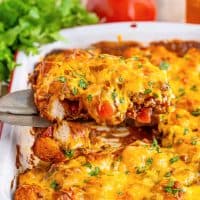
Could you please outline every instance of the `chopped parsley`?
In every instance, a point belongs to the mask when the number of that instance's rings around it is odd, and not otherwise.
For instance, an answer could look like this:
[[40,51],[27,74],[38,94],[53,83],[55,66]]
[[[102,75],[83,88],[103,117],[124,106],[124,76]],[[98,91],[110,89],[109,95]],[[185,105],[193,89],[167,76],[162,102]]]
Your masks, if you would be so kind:
[[74,87],[72,90],[72,92],[74,96],[78,94],[78,89]]
[[191,86],[190,90],[194,91],[198,91],[198,89],[196,85],[192,85],[194,86]]
[[153,91],[151,89],[145,89],[144,94],[149,94]]
[[186,135],[189,133],[189,129],[188,128],[184,128],[183,134]]
[[124,81],[123,77],[120,76],[118,80],[119,80],[120,84],[121,83]]
[[196,137],[192,137],[191,139],[191,143],[192,145],[196,145],[197,143],[197,138]]
[[168,70],[169,66],[170,67],[169,63],[168,63],[164,61],[162,61],[159,66],[161,70]]
[[67,79],[63,76],[61,76],[56,79],[62,83],[65,83]]
[[125,100],[123,97],[119,99],[119,101],[122,105],[125,101]]
[[50,185],[51,188],[55,190],[58,190],[59,186],[59,184],[55,181],[57,180],[53,180]]
[[166,172],[164,176],[166,177],[170,177],[172,175],[171,172]]
[[179,88],[178,93],[179,91],[179,97],[184,96],[185,95],[185,91],[184,88]]
[[140,167],[136,167],[136,174],[140,174],[145,172],[146,171],[146,167],[144,166]]
[[198,109],[192,111],[191,114],[194,116],[199,116],[200,114],[200,108],[196,108]]
[[174,188],[175,185],[173,180],[169,180],[168,184],[166,184],[168,185],[164,187],[164,191],[168,193],[170,193],[174,195],[177,195],[177,193],[184,191],[180,188]]
[[168,161],[172,164],[176,162],[180,159],[179,156],[175,156],[173,157]]
[[146,166],[151,166],[153,162],[153,159],[152,158],[148,158],[146,161]]
[[136,56],[131,57],[134,59],[132,60],[138,61],[140,59],[138,58],[140,57]]
[[157,93],[153,93],[153,97],[158,98],[159,97]]
[[84,183],[88,183],[90,181],[88,179],[84,179],[83,181]]
[[80,88],[85,89],[88,87],[88,84],[86,80],[82,79],[80,79],[78,85]]
[[91,102],[93,98],[91,94],[90,93],[87,97],[87,99],[90,103]]
[[72,158],[74,154],[74,150],[64,150],[64,155],[70,159]]
[[117,192],[117,195],[123,195],[123,192]]
[[114,101],[117,96],[116,90],[114,90],[111,94],[111,96],[113,100]]
[[119,192],[121,191],[117,192],[117,195],[123,195],[123,192]]
[[99,167],[95,167],[94,169],[89,172],[90,177],[91,176],[95,176],[99,175],[100,171],[100,168]]
[[144,173],[148,168],[149,170],[149,168],[152,164],[153,163],[153,159],[151,158],[147,158],[146,163],[145,161],[145,166],[140,167],[136,167],[136,174],[139,174]]
[[91,169],[92,168],[92,164],[89,162],[87,162],[82,165]]
[[149,80],[148,84],[150,87],[154,85],[154,82],[150,81]]
[[154,137],[152,144],[151,143],[151,148],[154,149],[159,153],[162,152],[160,150],[160,146],[159,146],[157,141]]
[[125,172],[126,175],[129,175],[130,173],[129,169],[128,171],[127,169]]

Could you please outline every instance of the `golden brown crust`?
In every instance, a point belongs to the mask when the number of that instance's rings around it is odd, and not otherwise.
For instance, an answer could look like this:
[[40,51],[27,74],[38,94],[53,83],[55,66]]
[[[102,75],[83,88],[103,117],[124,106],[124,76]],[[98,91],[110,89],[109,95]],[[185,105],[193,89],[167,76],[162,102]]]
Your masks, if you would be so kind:
[[57,142],[53,139],[49,137],[38,137],[35,142],[33,148],[34,154],[40,158],[42,160],[48,162],[60,162],[64,160],[65,158],[65,157],[62,151],[60,150],[58,142]]
[[[72,159],[80,155],[86,155],[92,153],[98,152],[112,147],[114,149],[128,145],[136,140],[140,139],[148,143],[152,140],[153,135],[152,131],[148,128],[144,128],[110,127],[105,127],[99,126],[94,123],[88,123],[68,122],[64,121],[60,123],[46,129],[35,129],[34,132],[37,137],[36,138],[33,147],[33,151],[36,156],[42,160],[47,162],[54,163],[60,162],[65,160]],[[66,155],[68,151],[72,151],[72,155]],[[111,140],[115,140],[115,143],[110,143]],[[119,139],[118,135],[124,136]]]
[[18,188],[17,189],[14,195],[14,200],[44,200],[46,199],[40,187],[32,185],[23,185]]

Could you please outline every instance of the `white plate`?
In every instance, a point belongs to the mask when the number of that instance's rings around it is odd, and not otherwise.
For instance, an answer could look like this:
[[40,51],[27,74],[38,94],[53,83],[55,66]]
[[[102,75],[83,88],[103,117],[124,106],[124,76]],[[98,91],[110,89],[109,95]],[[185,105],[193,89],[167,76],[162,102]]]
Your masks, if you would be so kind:
[[[11,92],[27,88],[28,75],[33,69],[35,63],[42,57],[53,49],[70,48],[79,48],[86,47],[93,43],[104,40],[109,40],[116,41],[118,34],[122,36],[123,40],[134,40],[146,44],[151,41],[170,39],[174,39],[193,40],[200,41],[200,26],[198,25],[181,24],[171,23],[142,22],[138,23],[136,28],[131,27],[131,23],[128,22],[124,23],[117,23],[86,26],[75,28],[62,30],[61,33],[67,42],[55,42],[41,47],[38,55],[32,56],[26,56],[24,53],[20,52],[17,57],[17,62],[22,65],[15,70],[11,87]],[[1,137],[0,144],[0,200],[8,200],[12,199],[12,191],[10,188],[11,182],[17,171],[15,166],[16,148],[17,144],[21,145],[22,154],[25,154],[24,159],[25,168],[29,166],[26,160],[30,152],[30,147],[33,141],[28,132],[29,128],[27,127],[23,127],[11,126],[7,124],[4,124]]]

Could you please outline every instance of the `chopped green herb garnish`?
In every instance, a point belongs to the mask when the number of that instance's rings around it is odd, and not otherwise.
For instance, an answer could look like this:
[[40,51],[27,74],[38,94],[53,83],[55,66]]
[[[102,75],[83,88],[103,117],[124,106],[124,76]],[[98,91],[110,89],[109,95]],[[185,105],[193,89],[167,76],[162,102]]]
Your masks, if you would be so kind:
[[139,59],[139,58],[140,57],[136,56],[131,57],[136,61],[140,60]]
[[160,66],[159,66],[161,70],[168,70],[169,66],[170,67],[169,63],[168,63],[164,61],[163,60],[160,64]]
[[72,92],[74,96],[78,94],[78,89],[77,88],[73,88],[72,91]]
[[123,195],[123,192],[117,192],[117,195]]
[[55,181],[57,180],[53,180],[50,185],[51,188],[55,190],[57,190],[59,188],[59,184]]
[[80,79],[78,85],[80,88],[85,89],[88,87],[88,84],[86,80],[82,79]]
[[200,108],[198,108],[190,113],[194,116],[199,116],[200,114]]
[[93,97],[92,96],[90,93],[87,97],[87,99],[90,103],[91,102]]
[[172,175],[171,172],[166,172],[164,176],[166,177],[170,177]]
[[176,195],[178,193],[184,191],[180,188],[174,188],[174,181],[172,180],[171,179],[168,183],[168,185],[164,187],[165,192],[170,193],[174,195]]
[[91,163],[89,162],[87,162],[82,165],[91,169],[92,167]]
[[153,93],[153,96],[156,98],[158,98],[158,94],[157,93]]
[[64,155],[69,158],[71,159],[72,158],[74,154],[74,150],[64,150]]
[[153,162],[153,159],[152,158],[148,158],[146,161],[146,166],[151,166]]
[[186,135],[189,133],[189,129],[188,128],[184,128],[184,130],[183,134]]
[[180,159],[179,156],[175,156],[173,157],[168,161],[172,164],[176,162]]
[[125,101],[125,100],[123,97],[119,99],[119,101],[122,105]]
[[179,91],[179,97],[184,96],[185,95],[185,91],[184,88],[179,88],[178,93]]
[[198,89],[196,85],[194,85],[189,89],[193,91],[198,91]]
[[151,89],[145,89],[144,94],[149,94],[153,91]]
[[145,165],[146,166],[136,167],[136,174],[139,174],[144,173],[148,168],[149,170],[149,168],[152,164],[153,163],[153,159],[151,158],[147,158],[146,163],[145,161]]
[[84,179],[83,181],[84,183],[88,183],[90,181],[88,179]]
[[154,82],[150,81],[148,82],[148,86],[150,86],[150,87],[154,85]]
[[93,176],[97,176],[100,172],[100,168],[98,167],[96,167],[88,173],[90,174],[88,175]]
[[129,169],[128,171],[127,169],[125,172],[126,175],[129,175],[130,173]]
[[191,139],[191,143],[192,145],[196,145],[197,143],[197,138],[196,137],[192,137]]
[[120,76],[118,80],[119,80],[120,84],[121,83],[124,81],[123,77]]
[[145,172],[146,171],[146,167],[144,166],[140,167],[136,167],[136,174],[140,174]]
[[159,146],[157,141],[154,137],[152,144],[151,143],[151,148],[154,149],[159,153],[162,152],[160,150],[160,146]]
[[111,94],[111,96],[113,100],[114,101],[117,96],[116,90],[114,90]]
[[59,76],[57,80],[63,83],[65,83],[67,79],[63,76],[60,76],[60,78]]

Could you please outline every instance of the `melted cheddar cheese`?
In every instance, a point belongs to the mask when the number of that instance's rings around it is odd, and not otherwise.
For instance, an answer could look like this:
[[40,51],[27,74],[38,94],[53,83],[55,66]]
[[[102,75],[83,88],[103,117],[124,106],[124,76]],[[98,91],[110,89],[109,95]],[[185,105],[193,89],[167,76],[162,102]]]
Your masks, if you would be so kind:
[[[70,116],[74,116],[74,118],[79,118],[86,113],[98,123],[114,125],[121,123],[127,118],[137,119],[137,114],[141,111],[143,107],[152,109],[152,113],[165,113],[169,105],[172,95],[168,87],[168,81],[166,72],[150,63],[145,57],[137,56],[127,59],[105,54],[93,54],[88,51],[75,50],[70,53],[68,52],[63,52],[51,55],[46,58],[37,66],[36,71],[39,71],[37,81],[33,87],[35,91],[35,101],[41,114],[51,120],[61,120]],[[78,110],[74,112],[74,108],[71,112],[69,101],[73,101],[78,102]]]
[[[19,186],[27,185],[31,186],[35,186],[40,189],[40,195],[45,199],[62,199],[67,194],[70,199],[94,199],[98,200],[105,199],[153,199],[160,200],[181,198],[191,194],[190,190],[193,185],[198,179],[198,167],[183,162],[174,151],[173,149],[161,148],[157,146],[155,142],[151,145],[138,141],[126,147],[118,152],[113,153],[101,152],[103,153],[90,154],[86,156],[80,156],[71,160],[66,163],[53,164],[50,169],[44,169],[36,168],[20,175],[19,180]],[[16,199],[20,199],[18,192],[15,195]]]
[[[61,147],[75,149],[82,148],[81,154],[70,154],[70,159],[63,158],[57,162],[51,159],[47,161],[53,164],[33,168],[24,173],[19,175],[19,184],[15,194],[15,200],[27,199],[36,200],[34,199],[61,200],[69,199],[78,200],[105,200],[189,200],[198,200],[200,195],[200,178],[199,174],[200,158],[200,67],[200,51],[196,49],[191,49],[182,57],[178,57],[175,53],[168,51],[164,46],[152,46],[143,49],[136,47],[126,48],[122,55],[126,57],[132,57],[126,60],[106,55],[99,58],[98,53],[94,63],[109,63],[108,66],[117,66],[120,62],[119,69],[113,67],[104,69],[106,74],[96,73],[95,76],[87,77],[87,81],[95,81],[100,84],[106,80],[110,82],[109,89],[115,88],[117,92],[117,98],[122,95],[128,98],[127,94],[132,90],[139,92],[145,90],[149,81],[156,80],[156,83],[169,80],[169,84],[174,95],[173,103],[174,107],[170,108],[168,113],[163,114],[159,116],[159,125],[153,140],[144,139],[133,142],[134,138],[127,137],[127,141],[123,143],[121,139],[123,136],[117,131],[119,127],[111,130],[105,129],[99,127],[102,137],[97,134],[97,129],[84,125],[84,127],[68,125],[70,131],[63,128],[64,122],[54,128],[53,135],[41,141],[39,136],[36,140],[40,142],[41,150],[38,155],[43,156],[44,160],[50,155],[54,157],[58,156],[57,151]],[[58,64],[55,71],[49,67],[47,71],[51,71],[50,75],[44,75],[45,83],[54,81],[60,68]],[[80,93],[74,96],[75,99],[81,95],[98,94],[99,89],[96,85],[96,88],[80,89]],[[125,84],[126,89],[122,90],[118,90],[118,76],[131,81]],[[102,92],[101,98],[110,102],[110,89]],[[43,81],[38,81],[38,85],[43,87],[42,91],[46,93],[50,84],[43,84]],[[158,98],[162,99],[162,95],[157,84],[151,89],[158,94]],[[78,83],[78,77],[70,81],[69,86],[70,90]],[[116,143],[112,143],[113,138],[108,136],[108,132],[116,133],[114,140],[119,139]],[[151,69],[149,76],[145,76],[145,68]],[[135,68],[142,61],[143,68]],[[136,77],[137,83],[131,79],[132,75]],[[123,113],[124,107],[116,107]],[[155,138],[156,135],[160,140],[160,146]],[[105,142],[105,138],[111,141],[109,145]],[[92,132],[97,135],[91,139]],[[50,151],[46,149],[47,145],[50,149],[56,151]],[[134,66],[134,73],[129,69]],[[70,66],[77,62],[72,60]],[[39,97],[44,98],[41,92]],[[85,94],[86,91],[90,91],[90,93]],[[159,68],[163,70],[161,74]],[[58,56],[58,60],[62,58]],[[102,144],[106,143],[106,147]],[[117,142],[119,145],[115,146]],[[114,71],[110,72],[109,69]]]

